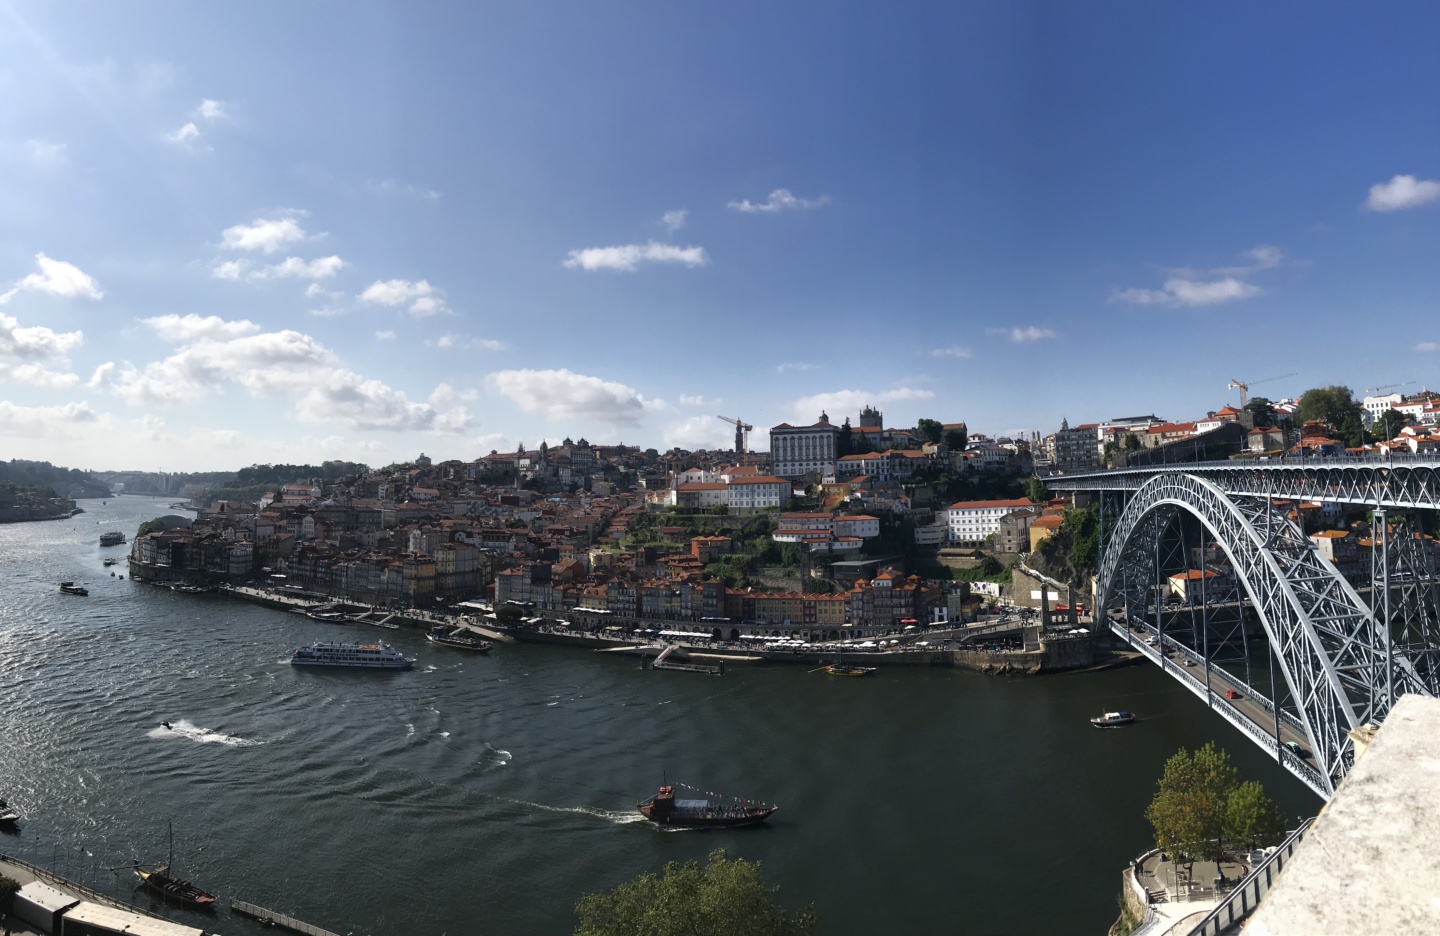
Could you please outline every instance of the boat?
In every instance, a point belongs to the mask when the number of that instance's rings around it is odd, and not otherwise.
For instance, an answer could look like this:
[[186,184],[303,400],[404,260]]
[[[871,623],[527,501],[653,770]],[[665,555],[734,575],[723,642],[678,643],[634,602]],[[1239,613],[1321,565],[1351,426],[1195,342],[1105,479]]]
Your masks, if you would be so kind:
[[1137,719],[1133,713],[1126,711],[1106,712],[1100,716],[1090,719],[1092,725],[1098,727],[1111,727],[1131,724]]
[[119,560],[113,557],[108,557],[103,560],[103,565],[107,567],[117,564]]
[[12,807],[2,798],[0,798],[0,827],[15,827],[22,817],[21,814]]
[[857,677],[867,675],[875,671],[876,667],[866,667],[850,664],[836,663],[825,666],[824,669],[829,675],[836,676],[842,676]]
[[170,858],[166,864],[150,869],[143,867],[137,862],[134,866],[135,872],[145,886],[167,898],[186,905],[202,909],[213,909],[217,898],[196,885],[173,874],[173,824],[170,831]]
[[[637,803],[637,809],[645,818],[661,827],[698,829],[707,828],[731,828],[755,825],[763,822],[779,808],[773,805],[705,792],[706,798],[676,799],[674,786],[666,784],[660,787],[657,795],[648,800]],[[691,787],[686,788],[698,793],[704,792]]]
[[122,532],[118,531],[110,531],[102,534],[100,538],[100,545],[106,547],[125,544],[127,541],[126,535]]
[[482,653],[490,651],[493,646],[492,642],[468,632],[464,628],[458,627],[452,628],[442,625],[427,632],[426,637],[432,643],[469,650]]
[[60,591],[67,594],[82,596],[88,596],[88,589],[83,586],[77,585],[71,581],[64,581],[59,583]]
[[345,643],[321,641],[295,650],[289,662],[293,666],[331,667],[377,669],[402,669],[411,667],[415,660],[403,655],[392,646],[383,642],[368,644]]

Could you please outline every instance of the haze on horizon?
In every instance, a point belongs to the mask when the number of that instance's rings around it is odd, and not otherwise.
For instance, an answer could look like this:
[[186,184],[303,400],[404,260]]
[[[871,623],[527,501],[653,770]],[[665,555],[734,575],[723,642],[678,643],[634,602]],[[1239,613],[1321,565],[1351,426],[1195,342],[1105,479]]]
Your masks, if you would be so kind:
[[1238,400],[1226,383],[1297,372],[1263,388],[1273,398],[1328,384],[1436,386],[1440,345],[1440,59],[1433,48],[1440,10],[1429,4],[1000,4],[582,5],[247,4],[236,7],[17,3],[0,5],[0,454],[96,469],[229,470],[253,463],[471,458],[568,436],[651,447],[729,447],[733,431],[717,413],[765,427],[829,415],[837,422],[871,403],[900,427],[926,416],[1001,435],[1146,412],[1183,420]]

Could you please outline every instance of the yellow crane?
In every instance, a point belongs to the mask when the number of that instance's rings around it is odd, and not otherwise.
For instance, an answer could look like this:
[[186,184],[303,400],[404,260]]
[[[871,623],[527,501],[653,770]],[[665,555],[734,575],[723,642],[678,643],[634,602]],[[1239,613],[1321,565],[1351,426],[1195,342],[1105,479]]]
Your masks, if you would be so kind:
[[1228,389],[1238,389],[1240,392],[1241,410],[1245,408],[1247,401],[1247,394],[1251,386],[1286,378],[1296,376],[1295,372],[1281,375],[1247,383],[1240,381],[1236,379],[1232,379],[1228,385]]
[[748,432],[754,429],[753,425],[746,423],[739,419],[723,416],[717,416],[722,420],[735,426],[735,451],[739,454],[745,454],[748,449]]

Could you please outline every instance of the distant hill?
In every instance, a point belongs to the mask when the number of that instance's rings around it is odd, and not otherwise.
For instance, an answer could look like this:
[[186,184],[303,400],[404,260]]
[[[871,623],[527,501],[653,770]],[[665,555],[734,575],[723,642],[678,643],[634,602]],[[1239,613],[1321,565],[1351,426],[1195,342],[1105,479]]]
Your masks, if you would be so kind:
[[9,482],[22,487],[51,488],[62,498],[107,498],[113,495],[107,484],[92,477],[89,472],[55,466],[48,462],[27,461],[15,459],[8,462],[0,461],[0,482]]

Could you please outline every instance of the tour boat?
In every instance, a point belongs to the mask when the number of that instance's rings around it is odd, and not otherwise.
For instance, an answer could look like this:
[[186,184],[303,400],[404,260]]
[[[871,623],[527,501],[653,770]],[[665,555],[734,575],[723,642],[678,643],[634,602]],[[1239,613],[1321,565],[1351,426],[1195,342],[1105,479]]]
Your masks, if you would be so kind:
[[59,583],[59,588],[63,593],[81,596],[88,596],[88,589],[83,586],[77,585],[71,581],[64,581]]
[[696,790],[697,793],[705,793],[706,798],[676,799],[673,785],[663,785],[656,796],[637,804],[638,811],[647,819],[660,826],[674,828],[729,828],[753,825],[763,822],[777,810],[778,806]]
[[443,625],[434,628],[426,634],[427,640],[436,644],[470,650],[482,653],[490,651],[493,646],[492,642],[466,632],[464,628],[450,628]]
[[1126,711],[1117,711],[1115,712],[1108,712],[1100,716],[1090,719],[1092,725],[1098,727],[1111,727],[1131,724],[1137,719],[1133,713]]
[[125,534],[117,530],[112,530],[108,533],[100,533],[100,546],[123,546],[125,543]]
[[840,663],[836,663],[823,667],[828,674],[834,676],[840,676],[857,677],[867,675],[875,671],[876,667],[865,667],[856,665]]
[[295,650],[289,662],[293,666],[334,667],[381,669],[402,669],[411,667],[415,659],[404,656],[392,646],[383,642],[371,644],[356,644],[321,641]]
[[152,869],[145,868],[137,863],[134,867],[135,872],[145,886],[168,898],[186,905],[202,909],[213,909],[216,903],[216,897],[190,882],[173,875],[173,825],[170,832],[170,858],[166,864]]

